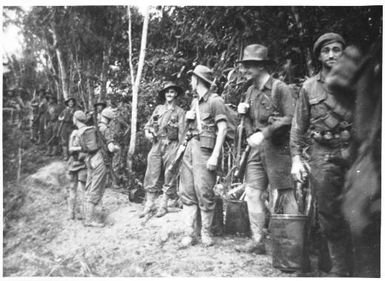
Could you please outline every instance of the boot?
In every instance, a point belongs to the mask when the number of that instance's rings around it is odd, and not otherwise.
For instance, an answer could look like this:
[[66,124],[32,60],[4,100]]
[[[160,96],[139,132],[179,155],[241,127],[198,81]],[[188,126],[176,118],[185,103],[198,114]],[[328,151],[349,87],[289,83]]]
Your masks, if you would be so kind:
[[85,202],[84,204],[85,218],[84,222],[84,226],[89,227],[104,227],[104,224],[100,222],[97,222],[95,218],[95,204],[94,204],[91,202]]
[[185,235],[182,239],[180,244],[181,248],[186,248],[193,245],[197,243],[197,237],[198,219],[198,206],[196,205],[183,205],[182,215],[186,224],[186,228]]
[[63,156],[63,160],[66,161],[69,159],[68,148],[67,146],[62,146]]
[[143,218],[144,217],[148,214],[152,212],[155,208],[155,203],[156,193],[151,192],[147,192],[147,194],[145,206],[143,210],[139,215],[139,218]]
[[202,244],[206,247],[208,247],[214,245],[214,240],[213,240],[211,231],[211,227],[213,220],[214,214],[214,210],[208,211],[202,211],[201,209],[202,227],[201,232],[201,236]]
[[332,267],[328,275],[330,277],[349,277],[349,270],[347,264],[347,244],[345,239],[340,239],[336,241],[334,241],[328,240],[328,246],[332,263]]
[[168,212],[167,207],[168,199],[169,199],[168,195],[164,193],[161,199],[160,205],[157,212],[155,216],[158,217],[158,218],[163,216]]
[[244,245],[239,246],[235,247],[236,251],[240,252],[249,253],[255,253],[259,255],[265,254],[266,252],[265,246],[263,242],[263,229],[265,221],[265,215],[264,213],[260,213],[252,214],[254,213],[249,213],[250,226],[252,234],[252,239]]

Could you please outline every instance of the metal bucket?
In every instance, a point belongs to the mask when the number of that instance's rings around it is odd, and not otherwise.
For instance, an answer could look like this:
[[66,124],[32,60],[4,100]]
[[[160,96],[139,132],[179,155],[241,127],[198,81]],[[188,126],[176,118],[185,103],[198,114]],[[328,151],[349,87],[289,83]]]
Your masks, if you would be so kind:
[[304,215],[278,214],[273,214],[271,217],[270,227],[272,240],[272,249],[273,267],[277,268],[283,271],[292,272],[296,271],[309,272],[311,268],[310,266],[309,253],[309,237],[308,233],[309,225],[309,217]]
[[247,201],[235,200],[225,200],[226,205],[225,220],[225,234],[234,234],[244,236],[248,236],[250,233],[250,225],[247,205]]

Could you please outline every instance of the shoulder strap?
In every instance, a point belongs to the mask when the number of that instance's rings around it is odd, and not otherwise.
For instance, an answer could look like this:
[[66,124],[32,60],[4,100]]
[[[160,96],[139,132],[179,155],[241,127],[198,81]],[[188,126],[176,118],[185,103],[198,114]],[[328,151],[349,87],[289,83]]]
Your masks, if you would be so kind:
[[279,107],[277,103],[277,97],[278,93],[277,88],[278,90],[278,83],[281,81],[277,79],[273,79],[271,95],[271,99],[272,103],[273,106],[275,111],[279,111]]

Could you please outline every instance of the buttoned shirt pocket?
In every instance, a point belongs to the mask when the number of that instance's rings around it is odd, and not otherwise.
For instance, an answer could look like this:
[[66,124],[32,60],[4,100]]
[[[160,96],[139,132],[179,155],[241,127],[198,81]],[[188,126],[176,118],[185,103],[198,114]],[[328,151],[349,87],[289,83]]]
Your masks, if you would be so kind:
[[259,98],[257,109],[257,120],[262,123],[267,123],[270,116],[272,116],[274,113],[274,106],[271,97],[270,97],[264,93],[262,93]]
[[216,139],[215,128],[215,123],[213,117],[208,113],[203,113],[201,114],[202,126],[202,131],[200,135],[200,146],[201,148],[210,149],[212,150],[214,148]]

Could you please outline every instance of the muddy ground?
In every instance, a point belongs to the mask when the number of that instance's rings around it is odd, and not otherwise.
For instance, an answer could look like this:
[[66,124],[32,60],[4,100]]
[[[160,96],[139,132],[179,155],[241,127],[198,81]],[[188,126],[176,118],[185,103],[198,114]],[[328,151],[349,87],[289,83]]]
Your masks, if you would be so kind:
[[215,246],[206,248],[199,244],[187,249],[179,249],[179,243],[183,234],[183,223],[180,210],[176,209],[162,218],[152,218],[147,221],[137,218],[143,204],[129,202],[128,196],[110,189],[106,190],[101,206],[98,206],[98,212],[105,217],[106,227],[101,229],[84,227],[81,220],[66,220],[66,188],[68,182],[65,176],[65,162],[50,159],[46,165],[33,174],[25,178],[18,188],[23,195],[17,202],[19,207],[16,214],[5,222],[3,253],[3,276],[149,276],[155,277],[168,276],[192,276],[243,277],[266,276],[294,276],[294,274],[283,273],[272,267],[271,255],[240,254],[234,251],[234,246],[246,243],[247,238],[232,236],[215,237]]

